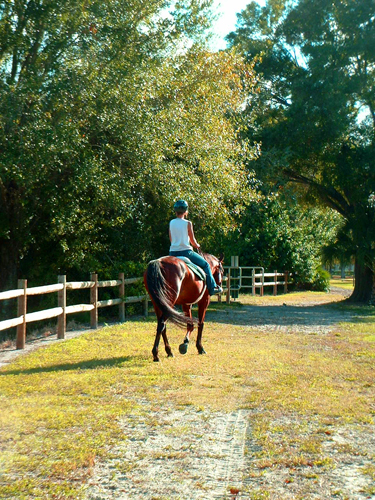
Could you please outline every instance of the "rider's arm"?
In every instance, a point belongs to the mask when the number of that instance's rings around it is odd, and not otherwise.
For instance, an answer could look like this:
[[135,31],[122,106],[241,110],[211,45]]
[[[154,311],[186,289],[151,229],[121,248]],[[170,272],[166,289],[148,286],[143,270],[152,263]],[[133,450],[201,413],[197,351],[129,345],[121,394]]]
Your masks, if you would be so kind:
[[196,241],[194,233],[193,226],[191,221],[188,221],[188,235],[191,243],[193,247],[199,249],[200,247],[199,243]]

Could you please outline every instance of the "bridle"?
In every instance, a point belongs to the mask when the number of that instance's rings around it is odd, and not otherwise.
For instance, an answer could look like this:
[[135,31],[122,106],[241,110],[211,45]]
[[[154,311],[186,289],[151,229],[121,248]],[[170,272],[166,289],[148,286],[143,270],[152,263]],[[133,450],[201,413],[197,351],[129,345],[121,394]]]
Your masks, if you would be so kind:
[[222,284],[224,274],[224,270],[221,262],[219,260],[217,268],[213,274],[215,280],[218,285],[221,286]]

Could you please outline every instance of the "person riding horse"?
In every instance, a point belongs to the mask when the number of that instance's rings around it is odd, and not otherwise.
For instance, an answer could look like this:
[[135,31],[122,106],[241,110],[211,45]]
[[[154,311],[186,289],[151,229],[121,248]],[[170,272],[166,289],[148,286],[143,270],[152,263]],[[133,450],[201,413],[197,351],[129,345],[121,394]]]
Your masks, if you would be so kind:
[[[202,344],[202,335],[206,311],[210,301],[210,296],[217,293],[222,293],[222,284],[224,272],[223,265],[224,256],[217,257],[205,253],[201,255],[193,251],[192,246],[200,250],[200,246],[195,239],[192,223],[186,219],[188,208],[186,201],[180,200],[173,205],[177,216],[170,223],[169,231],[171,243],[169,255],[150,261],[144,274],[144,284],[153,304],[158,324],[154,344],[152,351],[154,361],[159,361],[158,348],[162,336],[168,357],[173,357],[172,351],[168,341],[166,324],[167,320],[179,326],[187,327],[185,338],[179,348],[180,354],[186,354],[194,327],[197,323],[198,328],[196,340],[196,346],[199,354],[206,354]],[[203,269],[207,277],[206,281],[202,280],[202,276],[194,272],[183,258],[186,258]],[[198,319],[193,318],[191,309],[193,304],[197,304],[198,312]],[[176,304],[182,307],[183,313],[175,309]]]
[[188,212],[188,203],[184,200],[178,200],[174,205],[174,207],[176,218],[170,221],[169,228],[169,236],[171,244],[169,254],[170,256],[179,257],[181,256],[189,258],[193,263],[202,268],[206,275],[206,282],[209,295],[219,294],[223,292],[222,286],[217,285],[213,277],[210,266],[204,258],[193,250],[192,246],[198,250],[201,248],[195,237],[192,222],[186,219]]

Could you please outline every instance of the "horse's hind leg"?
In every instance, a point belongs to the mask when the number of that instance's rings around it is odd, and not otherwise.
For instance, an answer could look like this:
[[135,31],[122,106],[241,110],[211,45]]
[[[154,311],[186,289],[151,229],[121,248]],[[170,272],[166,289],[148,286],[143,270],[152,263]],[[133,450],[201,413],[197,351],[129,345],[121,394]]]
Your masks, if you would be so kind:
[[161,335],[163,334],[163,339],[164,337],[166,328],[165,321],[162,315],[161,314],[158,318],[157,330],[154,345],[152,351],[152,352],[154,359],[155,363],[156,362],[160,361],[158,354],[158,351],[160,340]]
[[[184,339],[183,343],[179,345],[179,352],[182,354],[186,354],[188,349],[188,345],[190,340],[190,335],[194,328],[194,326],[193,322],[190,322],[192,323],[187,325],[187,332]],[[190,305],[185,305],[185,303],[182,307],[186,317],[192,318],[191,307]]]
[[164,328],[161,333],[164,341],[165,347],[166,352],[168,357],[173,357],[173,354],[170,346],[168,340],[166,333],[166,326],[164,326]]
[[202,335],[204,324],[204,322],[200,322],[199,320],[198,327],[198,331],[196,343],[196,346],[199,354],[206,354],[206,352],[202,345]]
[[167,353],[168,357],[173,357],[173,354],[170,346],[168,340],[166,333],[166,321],[163,316],[159,316],[158,321],[157,330],[154,345],[152,351],[152,352],[154,359],[155,363],[156,362],[160,361],[158,354],[158,350],[160,341],[160,337],[162,336],[164,341],[166,353]]

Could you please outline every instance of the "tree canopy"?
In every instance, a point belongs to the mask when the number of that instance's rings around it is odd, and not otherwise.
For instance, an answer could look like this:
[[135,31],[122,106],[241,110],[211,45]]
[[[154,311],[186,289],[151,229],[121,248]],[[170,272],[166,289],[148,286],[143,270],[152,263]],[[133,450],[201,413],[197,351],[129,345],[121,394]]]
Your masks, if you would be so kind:
[[249,121],[247,129],[248,138],[262,143],[262,157],[252,164],[262,178],[278,185],[291,181],[302,186],[307,198],[332,208],[342,215],[344,223],[337,236],[356,260],[356,285],[353,300],[369,300],[374,282],[375,260],[375,211],[371,201],[375,191],[374,141],[375,123],[375,20],[372,0],[355,1],[309,0],[290,1],[282,0],[269,0],[263,8],[253,1],[239,16],[237,31],[227,36],[231,46],[235,46],[249,60],[254,60],[258,78],[258,93],[252,93],[247,102],[248,112],[257,119]]
[[112,0],[101,2],[94,0],[3,1],[0,13],[0,201],[0,290],[14,286],[16,277],[23,274],[36,280],[62,272],[86,272],[134,259],[145,259],[168,252],[167,225],[174,199],[187,196],[197,216],[197,231],[207,223],[215,230],[225,232],[232,223],[233,215],[251,194],[243,162],[253,151],[237,139],[239,126],[236,118],[253,81],[252,67],[243,63],[242,58],[232,52],[212,53],[204,44],[205,31],[210,21],[210,1]]

